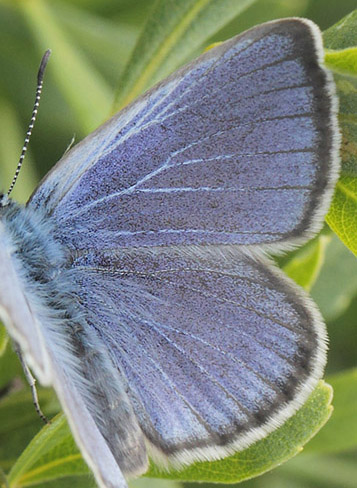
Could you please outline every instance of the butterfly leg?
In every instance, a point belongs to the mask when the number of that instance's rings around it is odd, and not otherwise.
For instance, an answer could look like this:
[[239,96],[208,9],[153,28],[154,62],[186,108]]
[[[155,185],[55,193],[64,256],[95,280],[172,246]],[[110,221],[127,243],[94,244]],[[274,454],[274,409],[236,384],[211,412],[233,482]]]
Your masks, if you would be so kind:
[[51,422],[47,418],[43,413],[40,407],[36,386],[36,380],[31,373],[31,372],[25,361],[20,348],[17,343],[14,343],[14,347],[15,351],[19,358],[27,381],[31,389],[32,399],[37,413],[44,423],[48,424]]

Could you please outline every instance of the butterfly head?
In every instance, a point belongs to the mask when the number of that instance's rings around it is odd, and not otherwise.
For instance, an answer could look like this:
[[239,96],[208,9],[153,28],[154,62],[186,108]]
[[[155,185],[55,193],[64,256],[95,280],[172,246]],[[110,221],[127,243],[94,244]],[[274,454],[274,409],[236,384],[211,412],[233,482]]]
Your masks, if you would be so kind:
[[8,196],[8,195],[4,193],[0,193],[0,208],[1,208],[5,207],[9,205],[11,201]]

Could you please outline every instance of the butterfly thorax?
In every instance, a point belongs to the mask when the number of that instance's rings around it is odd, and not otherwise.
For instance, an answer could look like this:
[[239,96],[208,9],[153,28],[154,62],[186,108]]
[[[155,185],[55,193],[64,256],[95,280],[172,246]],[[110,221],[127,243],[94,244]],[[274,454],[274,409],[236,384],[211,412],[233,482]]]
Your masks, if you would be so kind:
[[11,247],[11,251],[21,263],[29,278],[37,283],[48,283],[53,281],[63,269],[67,267],[68,260],[68,256],[63,247],[54,239],[52,225],[44,215],[37,211],[36,212],[8,198],[7,195],[0,195],[0,221],[4,226],[8,241]]
[[[36,335],[36,329],[41,328],[49,339],[55,344],[62,343],[61,347],[66,351],[73,342],[72,333],[81,322],[81,318],[77,308],[76,300],[70,300],[68,295],[76,296],[76,287],[68,271],[68,260],[66,250],[53,237],[53,226],[46,216],[38,211],[34,211],[10,199],[6,196],[0,196],[0,243],[1,255],[0,259],[2,276],[0,294],[0,308],[7,309],[10,303],[23,303],[18,306],[28,310],[29,326],[35,329],[31,332]],[[43,384],[50,384],[51,376],[47,365],[36,357],[30,364],[35,367],[35,372]],[[21,335],[16,335],[17,323],[10,325],[9,330],[14,340],[27,350],[32,348],[21,343]],[[77,368],[72,361],[71,368]],[[43,359],[46,354],[42,354],[37,350]]]
[[41,323],[47,328],[59,329],[70,331],[77,327],[73,324],[78,324],[82,321],[75,300],[70,300],[68,295],[76,296],[76,286],[71,278],[69,270],[69,254],[63,246],[55,240],[53,225],[41,211],[35,211],[12,200],[5,196],[0,196],[0,243],[3,250],[5,250],[9,265],[15,272],[20,288],[19,292],[23,293],[33,312]]

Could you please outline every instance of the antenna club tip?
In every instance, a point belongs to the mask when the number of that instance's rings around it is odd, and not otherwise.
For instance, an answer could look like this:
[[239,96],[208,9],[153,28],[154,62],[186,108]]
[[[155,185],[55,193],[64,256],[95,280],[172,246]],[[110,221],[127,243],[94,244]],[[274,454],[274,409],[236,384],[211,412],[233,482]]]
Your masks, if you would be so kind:
[[42,82],[45,70],[48,62],[48,60],[51,54],[51,49],[47,49],[44,54],[41,61],[37,77],[38,83]]

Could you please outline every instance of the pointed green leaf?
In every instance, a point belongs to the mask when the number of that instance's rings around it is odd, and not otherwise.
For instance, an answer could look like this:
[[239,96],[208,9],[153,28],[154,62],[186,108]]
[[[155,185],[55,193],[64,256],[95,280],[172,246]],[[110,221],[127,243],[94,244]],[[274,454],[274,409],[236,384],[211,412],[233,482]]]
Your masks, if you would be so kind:
[[334,394],[334,401],[333,412],[330,420],[310,443],[306,446],[306,452],[331,453],[341,452],[357,448],[357,367],[329,377],[327,379],[333,388]]
[[119,89],[114,106],[115,111],[128,104],[145,90],[166,76],[192,56],[192,54],[225,25],[249,6],[253,4],[255,0],[219,0],[179,0],[159,0],[151,16],[148,20],[119,83]]
[[354,10],[328,29],[323,33],[324,43],[329,49],[339,50],[340,49],[348,49],[346,48],[357,46],[357,33],[356,29],[357,19],[357,10]]
[[332,205],[326,217],[327,222],[345,244],[353,253],[357,255],[357,178],[342,176],[337,184],[336,190]]

